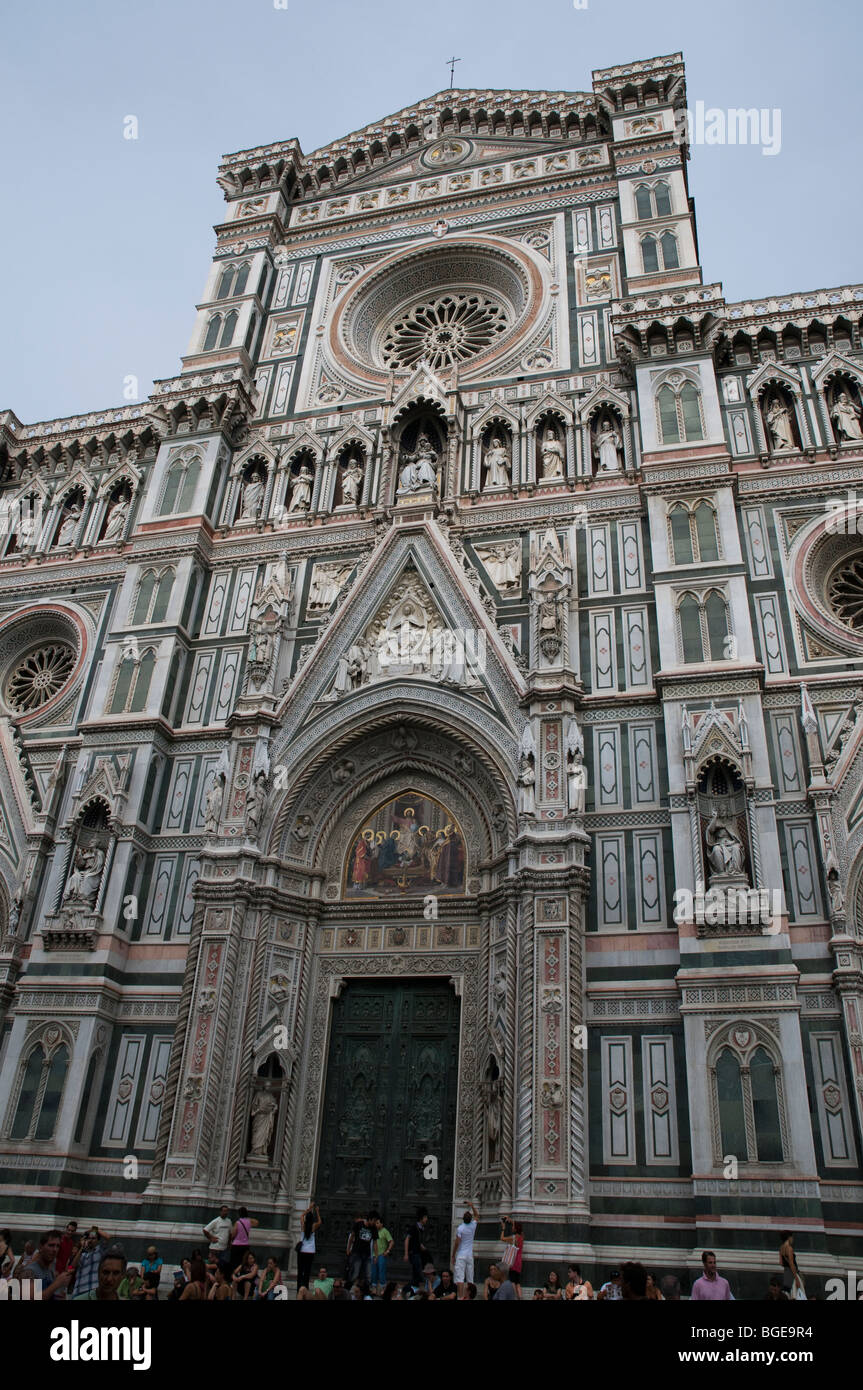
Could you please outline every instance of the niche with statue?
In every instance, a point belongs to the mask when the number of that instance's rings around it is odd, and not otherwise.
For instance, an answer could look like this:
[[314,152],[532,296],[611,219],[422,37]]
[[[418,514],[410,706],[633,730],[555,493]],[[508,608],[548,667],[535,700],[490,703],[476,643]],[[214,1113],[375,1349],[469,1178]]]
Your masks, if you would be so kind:
[[709,887],[723,890],[751,887],[745,787],[736,769],[723,760],[715,760],[702,770],[697,785],[697,802],[703,852]]

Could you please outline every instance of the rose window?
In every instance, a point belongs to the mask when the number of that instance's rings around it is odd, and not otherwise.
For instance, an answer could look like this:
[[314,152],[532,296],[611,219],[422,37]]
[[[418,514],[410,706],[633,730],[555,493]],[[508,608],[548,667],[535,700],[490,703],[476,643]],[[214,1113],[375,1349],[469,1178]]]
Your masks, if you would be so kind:
[[329,326],[329,346],[335,365],[372,381],[383,382],[390,372],[409,373],[425,362],[432,370],[447,373],[457,368],[466,376],[485,372],[491,363],[501,364],[526,341],[527,335],[539,333],[537,322],[542,306],[545,281],[551,276],[550,268],[523,245],[492,238],[485,242],[455,238],[386,257],[363,273],[336,304]]
[[29,713],[42,707],[60,691],[67,681],[75,665],[76,655],[72,646],[62,642],[55,642],[38,647],[19,660],[6,681],[5,701],[16,713]]
[[840,565],[830,577],[827,588],[827,596],[831,607],[838,618],[847,626],[857,631],[863,631],[863,556],[859,556]]
[[381,354],[387,368],[410,368],[423,360],[434,368],[446,367],[466,360],[486,350],[510,327],[511,319],[503,305],[489,294],[477,293],[447,293],[433,300],[416,305],[392,323],[381,344]]

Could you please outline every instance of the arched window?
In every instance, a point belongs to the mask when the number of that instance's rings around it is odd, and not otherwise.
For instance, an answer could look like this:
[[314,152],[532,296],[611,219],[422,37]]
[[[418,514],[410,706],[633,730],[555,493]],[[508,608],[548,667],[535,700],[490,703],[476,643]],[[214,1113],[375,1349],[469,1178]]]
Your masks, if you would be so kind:
[[30,1131],[44,1064],[44,1056],[41,1045],[37,1045],[30,1054],[27,1060],[15,1115],[10,1134],[11,1139],[26,1139]]
[[231,310],[225,316],[221,335],[219,341],[219,348],[229,347],[232,342],[238,318],[238,314],[236,310]]
[[24,1069],[15,1115],[9,1138],[21,1140],[31,1138],[44,1141],[53,1138],[69,1063],[69,1050],[63,1042],[47,1057],[42,1043],[37,1043],[28,1056]]
[[185,473],[185,467],[181,459],[176,459],[171,464],[166,472],[165,483],[159,514],[164,516],[171,513],[175,510],[178,493]]
[[642,237],[641,246],[643,269],[645,273],[651,273],[659,270],[658,248],[656,238],[652,236]]
[[151,648],[143,653],[139,662],[130,705],[130,712],[142,712],[146,706],[155,663],[155,653]]
[[675,503],[669,508],[668,515],[674,563],[679,565],[719,560],[718,536],[714,509],[708,501],[702,499],[697,502],[693,508],[682,502]]
[[717,529],[715,512],[709,503],[702,501],[696,505],[694,513],[698,558],[702,561],[713,561],[719,558]]
[[653,202],[650,188],[646,185],[639,185],[636,189],[635,193],[636,209],[638,219],[642,220],[651,218],[654,215],[653,210]]
[[88,1112],[94,1093],[97,1069],[101,1059],[101,1052],[95,1051],[90,1059],[83,1088],[73,1142],[77,1144],[84,1142],[84,1133]]
[[681,599],[678,608],[678,615],[684,663],[699,663],[704,661],[704,650],[701,619],[701,608],[696,598],[689,593]]
[[663,181],[655,183],[653,190],[655,210],[657,216],[667,216],[671,214],[672,210],[669,185]]
[[711,590],[705,597],[690,593],[684,594],[678,604],[679,633],[682,658],[685,663],[704,662],[706,650],[711,661],[720,662],[731,658],[729,639],[730,630],[726,597],[717,590]]
[[672,444],[702,440],[704,436],[701,397],[698,388],[689,380],[675,387],[666,381],[656,390],[656,401],[660,440],[661,444]]
[[108,713],[113,714],[125,712],[136,667],[136,662],[134,656],[128,655],[121,660]]
[[669,185],[665,181],[660,181],[652,185],[642,184],[638,185],[635,191],[636,212],[639,220],[644,220],[659,216],[669,216],[672,211]]
[[50,1063],[42,1102],[34,1136],[38,1140],[47,1140],[53,1137],[57,1119],[69,1061],[69,1053],[65,1045],[61,1045],[55,1050]]
[[669,385],[662,385],[657,393],[661,442],[667,444],[680,442],[680,429],[677,406],[677,397]]
[[151,605],[156,583],[156,575],[154,571],[148,570],[143,575],[141,579],[131,621],[136,625],[148,622]]
[[702,425],[700,395],[695,386],[687,381],[680,393],[680,405],[683,417],[684,438],[688,441],[694,441],[703,439],[703,429]]
[[232,289],[234,277],[234,266],[228,265],[223,270],[219,280],[216,298],[223,299],[230,296]]
[[202,349],[205,352],[215,349],[218,339],[219,332],[222,325],[222,318],[220,314],[215,314],[210,319],[207,326],[207,330]]
[[784,1157],[782,1145],[779,1104],[774,1063],[764,1046],[758,1046],[750,1059],[750,1073],[754,1124],[756,1135],[757,1155],[759,1162],[782,1162]]
[[705,606],[705,611],[711,660],[716,661],[727,659],[727,638],[729,634],[727,605],[723,596],[716,591],[712,591],[707,598]]
[[695,558],[693,551],[691,531],[691,515],[687,507],[680,504],[671,508],[669,514],[674,560],[675,564],[686,564],[693,563]]
[[149,621],[155,623],[163,622],[166,616],[174,580],[174,572],[168,568],[160,577],[157,584],[153,606]]
[[219,300],[234,296],[240,295],[244,292],[248,278],[249,265],[246,261],[239,264],[232,263],[225,266],[220,277],[216,296]]
[[146,570],[141,579],[131,621],[135,625],[141,624],[163,622],[166,616],[174,580],[174,571],[169,568],[159,574],[152,570]]
[[677,239],[673,233],[669,232],[664,232],[660,238],[664,268],[670,269],[679,267],[679,260]]
[[723,1040],[716,1040],[719,1048],[713,1068],[713,1102],[718,1112],[719,1132],[714,1142],[714,1163],[721,1163],[728,1154],[750,1163],[775,1164],[785,1160],[783,1144],[783,1096],[780,1064],[752,1026],[739,1020],[726,1030]]
[[192,459],[185,468],[185,474],[176,510],[180,513],[188,511],[192,508],[201,465],[199,459]]
[[247,352],[251,351],[253,341],[258,322],[257,314],[253,313],[250,320],[244,343],[244,347]]
[[721,1051],[716,1064],[716,1082],[722,1153],[735,1156],[740,1160],[748,1160],[743,1092],[740,1065],[737,1057],[728,1047]]
[[156,658],[156,652],[151,648],[137,655],[130,653],[124,656],[120,662],[108,713],[115,714],[142,712],[146,706]]

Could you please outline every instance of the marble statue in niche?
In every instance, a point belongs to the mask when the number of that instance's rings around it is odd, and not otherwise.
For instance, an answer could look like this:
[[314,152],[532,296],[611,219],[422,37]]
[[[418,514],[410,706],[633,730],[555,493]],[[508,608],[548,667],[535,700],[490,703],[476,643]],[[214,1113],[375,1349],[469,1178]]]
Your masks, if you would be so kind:
[[82,505],[73,501],[66,511],[58,532],[56,544],[58,548],[68,546],[73,543],[83,511]]
[[621,471],[620,454],[622,447],[622,439],[611,417],[605,416],[596,434],[594,445],[594,449],[598,462],[598,472],[603,473],[616,473]]
[[108,510],[107,521],[102,539],[106,541],[118,540],[122,537],[126,522],[128,517],[131,499],[126,495],[121,494],[113,503]]
[[774,452],[784,452],[796,449],[794,438],[790,410],[780,396],[774,395],[769,404],[765,416]]
[[288,508],[288,514],[294,514],[308,512],[311,506],[311,495],[313,479],[312,472],[307,463],[303,463],[292,481],[290,501]]
[[540,455],[542,467],[541,480],[554,479],[564,478],[564,450],[555,433],[554,429],[549,426],[540,444]]
[[69,877],[63,896],[63,904],[73,905],[78,904],[91,908],[95,905],[100,885],[105,859],[105,853],[98,845],[94,844],[86,849],[80,849],[76,855],[72,872]]
[[841,391],[837,398],[831,413],[835,423],[837,437],[851,441],[863,441],[863,432],[861,428],[859,415],[857,410],[845,391]]
[[494,436],[491,440],[485,455],[485,466],[486,472],[484,490],[510,487],[509,458],[501,436]]
[[242,488],[239,518],[241,520],[256,520],[260,512],[265,486],[265,481],[263,475],[255,469],[249,476]]
[[705,839],[707,846],[707,858],[711,868],[711,884],[717,877],[724,878],[741,878],[744,873],[744,846],[734,823],[733,819],[720,815],[718,808],[714,804],[711,816],[705,830]]
[[248,1159],[259,1161],[268,1159],[278,1110],[278,1101],[266,1086],[255,1091],[250,1113],[251,1119],[251,1142]]
[[427,435],[421,433],[417,440],[414,452],[402,454],[403,461],[400,470],[400,478],[399,495],[435,490],[437,479],[437,456]]

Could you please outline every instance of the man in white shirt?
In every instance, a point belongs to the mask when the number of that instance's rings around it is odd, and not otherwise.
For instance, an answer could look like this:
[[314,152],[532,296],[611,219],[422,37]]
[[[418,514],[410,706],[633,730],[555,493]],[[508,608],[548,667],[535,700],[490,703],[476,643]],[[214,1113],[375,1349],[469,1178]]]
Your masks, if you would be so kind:
[[219,1216],[215,1218],[206,1226],[202,1228],[210,1247],[210,1254],[215,1256],[224,1273],[229,1273],[231,1261],[230,1254],[230,1237],[233,1224],[229,1216],[229,1209],[227,1205],[222,1205]]
[[464,1214],[463,1222],[457,1228],[452,1254],[452,1265],[454,1278],[457,1286],[459,1299],[464,1298],[464,1284],[474,1282],[474,1258],[473,1253],[474,1239],[480,1217],[477,1209],[471,1201],[468,1210]]

